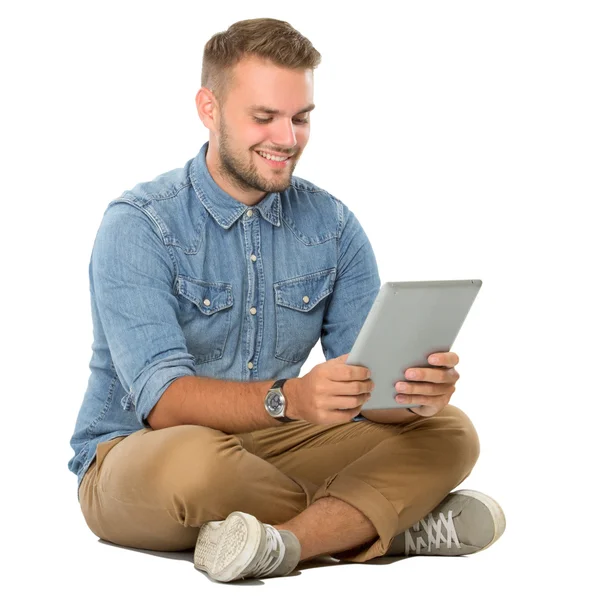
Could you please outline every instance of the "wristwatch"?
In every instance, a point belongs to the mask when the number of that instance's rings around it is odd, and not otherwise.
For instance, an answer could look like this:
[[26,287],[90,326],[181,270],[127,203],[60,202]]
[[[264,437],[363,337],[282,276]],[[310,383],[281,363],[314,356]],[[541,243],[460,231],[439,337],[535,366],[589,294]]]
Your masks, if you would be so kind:
[[281,379],[276,381],[268,391],[264,401],[265,408],[272,417],[282,422],[291,422],[296,420],[285,416],[286,400],[282,390],[282,388],[287,379]]

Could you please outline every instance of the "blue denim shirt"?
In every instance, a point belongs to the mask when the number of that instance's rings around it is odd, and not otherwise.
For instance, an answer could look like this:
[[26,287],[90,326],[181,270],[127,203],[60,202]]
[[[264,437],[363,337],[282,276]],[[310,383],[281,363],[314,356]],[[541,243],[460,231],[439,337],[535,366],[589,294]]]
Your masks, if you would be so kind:
[[203,376],[225,380],[252,381],[296,377],[319,338],[326,360],[349,353],[380,288],[378,268],[370,242],[356,217],[340,200],[302,178],[292,176],[292,183],[284,192],[268,194],[252,208],[231,197],[215,183],[206,166],[207,143],[184,166],[137,185],[108,204],[94,242],[89,267],[93,338],[89,380],[70,443],[75,453],[67,465],[78,477],[78,488],[95,455],[97,444],[148,427],[147,417],[168,386],[180,376]]

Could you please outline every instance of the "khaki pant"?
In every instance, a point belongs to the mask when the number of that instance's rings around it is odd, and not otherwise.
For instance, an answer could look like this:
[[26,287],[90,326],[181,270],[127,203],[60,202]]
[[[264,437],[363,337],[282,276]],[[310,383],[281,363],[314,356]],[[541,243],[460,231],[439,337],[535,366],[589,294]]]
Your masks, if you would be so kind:
[[172,551],[194,548],[200,525],[205,522],[224,519],[234,510],[250,513],[264,523],[281,524],[296,516],[319,498],[333,496],[350,504],[365,514],[377,530],[379,537],[366,544],[332,556],[341,560],[361,562],[386,554],[394,537],[430,512],[469,475],[479,455],[479,438],[469,418],[457,407],[449,405],[436,415],[406,424],[382,424],[365,421],[331,425],[315,425],[300,421],[238,435],[227,434],[204,426],[184,425],[158,430],[142,429],[126,437],[118,437],[98,445],[95,459],[82,481],[79,491],[82,512],[91,531],[100,538],[119,545],[151,550]]

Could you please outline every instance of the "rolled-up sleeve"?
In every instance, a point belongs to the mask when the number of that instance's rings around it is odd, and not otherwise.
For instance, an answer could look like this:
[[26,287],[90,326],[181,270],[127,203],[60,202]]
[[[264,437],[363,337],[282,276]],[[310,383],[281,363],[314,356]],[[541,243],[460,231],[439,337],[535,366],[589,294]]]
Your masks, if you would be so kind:
[[322,346],[326,361],[350,352],[361,328],[376,298],[380,288],[380,280],[375,255],[369,240],[357,218],[349,208],[340,202],[342,221],[341,233],[338,242],[338,255],[337,274],[332,295],[324,317],[321,338]]
[[116,372],[122,385],[128,393],[121,404],[127,410],[134,408],[137,418],[144,427],[148,427],[147,417],[169,385],[176,379],[183,376],[195,375],[193,356],[188,352],[184,335],[178,320],[178,301],[174,290],[175,268],[170,247],[164,243],[158,229],[149,217],[134,205],[118,202],[110,205],[105,212],[94,243],[90,264],[90,289]]

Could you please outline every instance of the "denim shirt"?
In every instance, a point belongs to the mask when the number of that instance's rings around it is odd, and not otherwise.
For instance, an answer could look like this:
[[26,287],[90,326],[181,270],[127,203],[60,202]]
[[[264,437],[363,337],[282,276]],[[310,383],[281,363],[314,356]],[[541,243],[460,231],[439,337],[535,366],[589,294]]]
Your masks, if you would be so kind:
[[319,338],[326,361],[349,352],[381,286],[376,260],[369,240],[354,214],[337,198],[304,179],[293,176],[287,190],[268,194],[252,208],[234,199],[217,185],[206,167],[207,141],[197,155],[182,166],[136,186],[108,204],[95,239],[89,265],[93,339],[89,379],[70,443],[75,453],[67,465],[80,481],[94,459],[97,445],[118,436],[126,436],[146,426],[148,415],[169,385],[181,376],[202,376],[226,380],[253,381],[296,377]]

